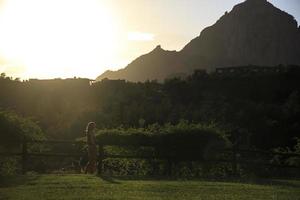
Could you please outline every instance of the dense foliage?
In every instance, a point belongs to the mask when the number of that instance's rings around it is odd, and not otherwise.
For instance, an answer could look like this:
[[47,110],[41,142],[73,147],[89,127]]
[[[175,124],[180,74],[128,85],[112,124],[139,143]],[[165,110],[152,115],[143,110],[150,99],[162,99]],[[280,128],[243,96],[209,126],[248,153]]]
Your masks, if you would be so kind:
[[[0,110],[0,153],[9,152],[20,152],[21,146],[23,140],[39,140],[44,138],[44,135],[40,127],[35,122],[30,119],[22,117],[13,112]],[[20,166],[20,159],[16,157],[8,156],[0,156],[0,178],[2,174],[3,175],[11,174],[15,173],[19,170]],[[28,148],[40,148],[33,145]]]
[[22,143],[23,140],[36,140],[43,139],[44,137],[43,133],[40,127],[33,121],[31,119],[22,117],[11,111],[0,111],[0,145],[6,145],[12,142]]
[[186,121],[182,121],[175,125],[167,124],[160,126],[156,124],[148,126],[147,128],[127,129],[122,128],[116,129],[102,130],[98,131],[97,137],[96,137],[99,144],[112,145],[122,145],[139,147],[140,146],[146,146],[155,147],[155,151],[151,154],[158,157],[163,157],[165,156],[180,159],[202,159],[213,154],[214,153],[231,145],[227,138],[225,133],[213,125],[193,124],[189,123]]
[[167,80],[163,83],[148,81],[144,83],[135,83],[118,80],[103,80],[90,85],[89,80],[76,78],[63,80],[59,79],[49,80],[31,80],[22,82],[8,78],[3,75],[0,79],[0,107],[12,109],[23,115],[32,117],[39,121],[48,138],[70,139],[84,136],[83,131],[88,121],[95,121],[99,129],[121,127],[145,127],[151,124],[157,123],[161,125],[167,123],[176,124],[182,119],[195,123],[200,123],[204,124],[215,123],[222,129],[230,134],[230,139],[233,144],[242,146],[246,148],[251,147],[268,149],[295,145],[293,138],[298,135],[300,128],[300,83],[300,73],[298,67],[290,67],[285,72],[277,73],[240,73],[222,74],[214,73],[210,74],[200,71],[196,72],[191,76],[184,79],[175,78]]
[[144,128],[128,128],[107,129],[99,130],[96,137],[98,144],[104,144],[104,154],[105,158],[103,167],[104,173],[112,175],[166,175],[190,177],[194,177],[198,176],[205,177],[214,176],[223,177],[231,175],[230,164],[218,163],[203,163],[204,160],[217,160],[221,158],[221,153],[223,149],[231,145],[225,133],[215,125],[193,124],[183,120],[176,125],[168,124],[161,126],[157,124],[150,125]]

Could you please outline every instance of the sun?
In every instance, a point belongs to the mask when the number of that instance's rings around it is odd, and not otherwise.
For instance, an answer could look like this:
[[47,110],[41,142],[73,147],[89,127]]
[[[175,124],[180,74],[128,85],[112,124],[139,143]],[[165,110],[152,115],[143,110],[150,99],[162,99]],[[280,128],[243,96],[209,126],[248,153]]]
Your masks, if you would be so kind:
[[11,64],[19,65],[23,72],[23,77],[34,77],[45,78],[83,76],[88,77],[95,77],[102,72],[101,68],[108,64],[113,59],[117,46],[116,40],[117,26],[114,21],[113,15],[101,0],[6,0],[2,6],[0,16],[0,56],[11,62]]

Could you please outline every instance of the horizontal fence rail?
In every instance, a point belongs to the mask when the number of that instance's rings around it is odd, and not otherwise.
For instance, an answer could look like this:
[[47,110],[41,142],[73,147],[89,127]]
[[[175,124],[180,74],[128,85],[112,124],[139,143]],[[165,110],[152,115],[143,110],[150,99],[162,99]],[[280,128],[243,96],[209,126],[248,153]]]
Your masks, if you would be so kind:
[[[230,154],[228,159],[214,159],[216,160],[205,159],[195,156],[187,156],[189,155],[179,157],[175,155],[170,155],[160,154],[156,152],[158,146],[151,143],[137,144],[126,144],[121,141],[119,145],[117,142],[111,142],[106,144],[102,143],[97,143],[98,147],[98,173],[101,175],[103,166],[103,160],[108,158],[119,159],[149,159],[166,160],[171,164],[175,162],[186,161],[198,161],[210,163],[230,163],[235,174],[239,164],[253,165],[258,163],[256,160],[249,156],[244,156],[243,154],[252,154],[263,156],[280,156],[286,158],[296,157],[300,159],[300,154],[294,153],[289,153],[277,152],[258,150],[229,148],[223,149],[217,149],[218,153],[228,153]],[[86,141],[74,141],[52,140],[35,140],[27,141],[9,141],[4,144],[18,144],[21,148],[21,152],[0,152],[0,156],[17,156],[21,157],[22,173],[26,173],[28,164],[28,157],[60,157],[79,158],[84,155],[81,153],[56,153],[34,152],[30,152],[28,148],[28,144],[61,145],[86,145]],[[117,154],[113,154],[105,153],[105,146],[130,147],[152,147],[152,154],[149,155],[145,154],[135,155]],[[293,168],[300,169],[300,167],[291,165],[270,163],[263,163],[259,162],[259,164],[263,164],[265,166],[284,168],[288,169]],[[187,148],[186,152],[191,153],[191,152],[198,153],[195,149],[188,150]],[[164,147],[164,151],[165,150],[169,148]]]

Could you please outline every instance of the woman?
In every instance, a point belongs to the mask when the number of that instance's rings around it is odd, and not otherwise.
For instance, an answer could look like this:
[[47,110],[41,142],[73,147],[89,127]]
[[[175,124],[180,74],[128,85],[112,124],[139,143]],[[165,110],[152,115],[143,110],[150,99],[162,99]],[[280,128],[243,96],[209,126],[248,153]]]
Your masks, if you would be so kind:
[[88,162],[85,168],[85,173],[90,173],[92,174],[96,172],[97,154],[97,149],[94,132],[96,127],[96,126],[95,122],[89,122],[86,128],[86,133],[88,149]]

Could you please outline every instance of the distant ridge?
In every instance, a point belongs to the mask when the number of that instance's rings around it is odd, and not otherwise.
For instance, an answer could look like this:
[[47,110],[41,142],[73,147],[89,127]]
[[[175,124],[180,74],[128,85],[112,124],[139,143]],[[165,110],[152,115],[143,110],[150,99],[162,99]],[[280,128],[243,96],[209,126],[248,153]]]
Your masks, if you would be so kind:
[[151,80],[155,79],[161,81],[168,77],[177,76],[183,76],[191,73],[196,69],[203,69],[211,71],[218,67],[255,65],[262,66],[291,65],[300,65],[300,30],[294,17],[283,11],[275,7],[266,0],[249,0],[237,5],[228,14],[227,12],[213,25],[204,29],[199,36],[190,41],[181,51],[165,51],[158,45],[154,50],[147,54],[141,56],[136,59],[125,68],[117,71],[107,71],[98,77],[97,80],[105,78],[112,79],[125,79],[132,82]]
[[125,68],[117,71],[107,71],[97,78],[98,81],[104,78],[115,79],[125,79],[131,81],[141,81],[157,79],[158,80],[162,80],[166,77],[172,73],[180,73],[183,66],[179,57],[178,52],[174,51],[167,51],[163,49],[159,44],[156,48],[149,53],[141,56],[136,59]]

